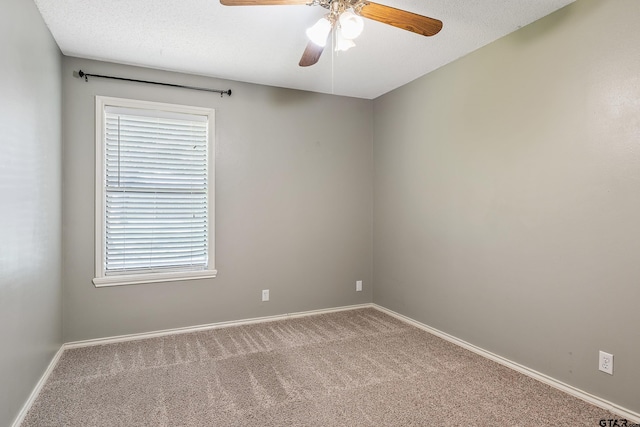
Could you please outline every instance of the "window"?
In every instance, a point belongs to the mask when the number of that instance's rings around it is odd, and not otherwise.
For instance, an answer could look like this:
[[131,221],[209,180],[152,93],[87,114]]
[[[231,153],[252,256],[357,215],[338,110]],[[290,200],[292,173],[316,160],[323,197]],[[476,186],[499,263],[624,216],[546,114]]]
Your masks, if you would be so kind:
[[215,277],[214,258],[214,141],[214,110],[203,108],[103,97],[96,97],[96,270],[94,282],[96,286],[107,286]]

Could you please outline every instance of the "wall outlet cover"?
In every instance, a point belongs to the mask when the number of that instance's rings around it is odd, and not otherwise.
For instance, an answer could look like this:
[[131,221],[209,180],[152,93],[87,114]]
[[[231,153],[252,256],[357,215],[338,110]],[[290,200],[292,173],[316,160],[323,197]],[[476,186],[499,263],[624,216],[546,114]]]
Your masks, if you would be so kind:
[[356,291],[362,291],[362,281],[360,280],[359,279],[356,283]]
[[607,353],[603,351],[599,351],[599,370],[608,374],[613,375],[613,361],[614,356],[611,354]]
[[267,288],[266,290],[262,290],[262,301],[269,301],[269,291]]

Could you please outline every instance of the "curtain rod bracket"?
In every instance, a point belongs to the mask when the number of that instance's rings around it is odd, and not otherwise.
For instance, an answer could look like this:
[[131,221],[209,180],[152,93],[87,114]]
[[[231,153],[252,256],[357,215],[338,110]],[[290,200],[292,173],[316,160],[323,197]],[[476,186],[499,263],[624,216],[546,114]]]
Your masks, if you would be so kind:
[[232,92],[231,89],[226,90],[212,89],[194,86],[183,85],[151,81],[119,77],[95,74],[86,73],[80,70],[76,73],[80,78],[84,78],[85,82],[89,82],[88,77],[93,77],[117,80],[151,84],[195,90],[219,93],[222,98],[225,94],[231,96]]

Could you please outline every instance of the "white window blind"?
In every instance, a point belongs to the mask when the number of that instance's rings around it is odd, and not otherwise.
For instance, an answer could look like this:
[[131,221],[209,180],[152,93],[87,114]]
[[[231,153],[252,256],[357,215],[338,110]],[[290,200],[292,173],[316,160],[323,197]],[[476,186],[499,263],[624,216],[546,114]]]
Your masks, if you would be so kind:
[[126,274],[208,270],[209,241],[208,164],[208,116],[151,110],[104,106],[104,256],[104,276]]

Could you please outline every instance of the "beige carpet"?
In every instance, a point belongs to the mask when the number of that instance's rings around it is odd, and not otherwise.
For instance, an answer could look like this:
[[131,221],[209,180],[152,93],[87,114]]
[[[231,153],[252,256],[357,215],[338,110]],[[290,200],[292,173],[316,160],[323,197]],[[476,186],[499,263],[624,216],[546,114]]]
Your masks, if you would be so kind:
[[600,419],[620,418],[406,324],[374,309],[356,310],[121,343],[66,350],[22,424],[26,426],[396,426],[597,426]]

